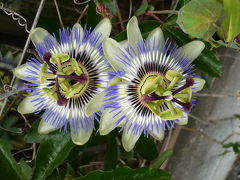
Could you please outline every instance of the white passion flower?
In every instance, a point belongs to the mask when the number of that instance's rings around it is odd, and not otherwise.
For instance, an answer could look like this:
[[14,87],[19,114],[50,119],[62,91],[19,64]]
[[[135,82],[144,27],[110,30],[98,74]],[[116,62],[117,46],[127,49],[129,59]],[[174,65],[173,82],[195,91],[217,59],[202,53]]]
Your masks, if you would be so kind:
[[205,46],[201,41],[193,41],[179,48],[168,41],[165,42],[162,31],[159,26],[151,32],[146,40],[143,40],[136,17],[132,17],[128,23],[127,30],[128,44],[123,45],[110,38],[106,38],[103,43],[103,49],[105,57],[112,66],[117,76],[121,77],[121,83],[111,86],[105,90],[105,98],[103,107],[103,111],[100,122],[100,134],[105,135],[118,126],[123,130],[122,143],[126,151],[130,151],[133,147],[142,133],[147,136],[149,134],[158,140],[162,140],[164,136],[164,131],[173,127],[175,123],[183,125],[188,123],[188,116],[187,114],[190,110],[194,101],[194,93],[202,89],[204,85],[205,81],[201,79],[194,74],[194,66],[190,64],[201,53]]
[[60,129],[66,132],[68,128],[68,124],[70,124],[71,134],[72,139],[75,144],[81,145],[87,142],[90,137],[94,127],[94,119],[98,120],[100,113],[97,109],[93,109],[87,104],[96,96],[106,88],[109,80],[109,75],[107,72],[110,67],[103,56],[102,43],[105,37],[109,37],[111,30],[111,23],[109,19],[105,18],[93,29],[82,28],[80,24],[75,24],[72,29],[66,28],[59,30],[59,42],[56,37],[51,35],[45,30],[41,28],[37,28],[32,31],[30,36],[33,43],[39,56],[38,60],[32,57],[27,63],[18,67],[13,71],[18,78],[31,82],[26,84],[30,93],[19,105],[18,110],[22,114],[45,111],[41,117],[42,119],[38,128],[39,133],[45,134],[55,130]]

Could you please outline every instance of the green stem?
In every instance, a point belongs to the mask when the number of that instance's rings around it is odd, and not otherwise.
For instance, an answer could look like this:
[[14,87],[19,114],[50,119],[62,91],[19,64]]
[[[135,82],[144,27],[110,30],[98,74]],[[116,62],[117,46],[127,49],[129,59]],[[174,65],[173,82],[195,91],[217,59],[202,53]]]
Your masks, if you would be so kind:
[[159,169],[162,164],[173,154],[173,151],[170,149],[169,149],[165,151],[161,154],[160,154],[156,160],[150,167],[154,169]]
[[178,11],[174,10],[163,10],[161,11],[147,11],[154,14],[178,14]]

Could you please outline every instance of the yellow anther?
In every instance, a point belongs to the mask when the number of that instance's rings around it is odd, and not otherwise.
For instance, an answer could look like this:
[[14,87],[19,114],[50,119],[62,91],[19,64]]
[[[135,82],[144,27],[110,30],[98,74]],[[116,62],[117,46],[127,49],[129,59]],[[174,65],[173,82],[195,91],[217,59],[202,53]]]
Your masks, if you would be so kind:
[[148,77],[147,77],[143,83],[141,87],[141,91],[140,89],[141,94],[150,94],[156,91],[163,81],[163,78],[161,76],[157,75],[153,75]]
[[67,54],[55,54],[57,55],[53,55],[51,58],[51,62],[55,64],[57,64],[57,61],[61,61],[59,62],[62,63],[68,61],[70,58],[71,57]]
[[162,120],[174,120],[180,118],[183,114],[182,110],[178,108],[175,108],[174,111],[175,111],[174,116],[170,110],[167,110],[160,113],[160,116]]
[[173,70],[168,70],[166,74],[166,78],[170,81],[170,83],[167,88],[169,90],[171,90],[176,84],[176,83],[180,82],[183,78],[183,75],[180,73]]
[[76,60],[77,59],[71,58],[71,64],[76,74],[79,76],[82,74],[83,74],[83,72],[78,63]]
[[85,84],[84,84],[77,83],[73,85],[72,88],[71,88],[66,92],[65,97],[68,99],[75,96],[76,94],[80,93],[83,88],[84,88]]

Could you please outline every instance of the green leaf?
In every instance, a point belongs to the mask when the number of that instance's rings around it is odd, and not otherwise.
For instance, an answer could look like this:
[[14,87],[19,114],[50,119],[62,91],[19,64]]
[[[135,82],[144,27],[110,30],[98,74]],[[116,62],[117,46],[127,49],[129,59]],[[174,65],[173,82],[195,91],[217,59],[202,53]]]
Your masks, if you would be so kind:
[[148,7],[148,3],[146,2],[144,2],[140,7],[140,8],[135,11],[134,15],[137,16],[141,15],[146,11]]
[[32,169],[22,158],[20,161],[20,166],[22,170],[22,171],[27,178],[27,179],[31,179],[32,175],[33,171],[32,173]]
[[151,160],[155,159],[158,155],[158,152],[155,144],[153,140],[153,139],[148,138],[143,136],[141,136],[137,142],[134,149],[135,149],[135,151],[141,155],[141,157],[145,159],[150,161]]
[[2,140],[0,140],[0,169],[1,179],[18,180],[27,180],[27,178],[23,173],[20,166],[17,163],[13,157],[10,151],[9,145],[5,142]]
[[110,171],[94,171],[83,177],[77,178],[73,180],[170,180],[170,175],[168,172],[158,169],[153,169],[145,167],[143,168],[136,169],[132,169],[128,167],[123,167]]
[[90,27],[92,28],[96,26],[99,22],[101,20],[101,16],[96,12],[96,6],[94,2],[92,1],[91,0],[88,4],[89,6],[88,8],[86,22],[87,20],[87,25],[90,29]]
[[159,156],[155,162],[153,163],[151,167],[157,169],[159,169],[162,164],[173,154],[173,151],[169,149],[165,151],[161,154]]
[[[176,21],[177,21],[177,17],[179,17],[175,14],[171,14],[173,15],[169,15],[165,20],[164,23],[171,26],[177,26]],[[191,1],[192,0],[177,0],[175,5],[173,9],[178,10],[182,7],[186,5],[187,3]]]
[[[154,29],[159,26],[160,26],[160,23],[156,21],[152,20],[146,20],[148,21],[144,21],[139,24],[139,27],[141,31],[143,37],[146,38],[149,33]],[[122,41],[127,39],[127,34],[126,30],[125,30],[121,32],[112,38],[115,39],[117,41]]]
[[111,13],[115,16],[118,14],[118,8],[116,0],[100,0],[97,2],[104,4],[105,7],[109,9]]
[[197,38],[210,39],[213,35],[220,27],[225,17],[225,15],[222,4],[216,0],[192,0],[180,9],[178,15],[177,23],[185,33],[189,34],[189,35]]
[[107,141],[107,147],[104,163],[104,170],[112,170],[116,168],[117,162],[119,158],[119,148],[116,142],[115,137],[110,134],[109,136],[108,134]]
[[[206,44],[206,47],[197,59],[193,61],[193,64],[195,64],[197,68],[204,72],[213,77],[220,77],[222,74],[222,66],[218,58],[213,51],[207,48],[209,45],[210,44]],[[191,41],[191,37],[190,39],[187,35],[180,31],[176,29],[172,28],[168,26],[163,26],[162,29],[165,36],[165,37],[169,37],[174,39],[179,46],[181,46]]]
[[67,157],[69,153],[74,146],[74,145],[69,134],[63,134],[62,132],[58,132],[58,134],[53,135],[47,139],[43,140],[38,149],[36,160],[35,171],[34,169],[33,178],[35,180],[43,180],[53,172],[54,168],[58,167]]
[[235,50],[240,50],[240,46],[235,42],[225,42],[221,40],[216,41],[214,40],[209,43],[214,43],[211,45],[215,46],[214,45],[218,47],[219,46],[224,46],[230,48],[237,49]]
[[211,76],[214,77],[221,77],[223,71],[222,70],[222,66],[218,58],[213,51],[206,49],[204,49],[202,53],[200,55],[196,60],[194,60],[193,64],[195,64],[197,68],[205,72]]
[[236,154],[240,154],[240,145],[237,141],[236,143],[230,142],[231,143],[227,143],[223,145],[223,148],[232,148],[233,150]]
[[176,6],[175,10],[179,10],[180,8],[184,6],[192,0],[178,0],[177,6]]
[[59,130],[57,130],[48,134],[39,134],[38,131],[38,126],[40,121],[39,120],[35,120],[34,123],[33,123],[31,128],[27,134],[25,135],[24,140],[28,143],[41,143],[41,142],[50,138],[50,139],[56,136],[58,136],[59,132]]
[[238,0],[223,0],[224,11],[225,10],[227,14],[227,16],[218,32],[218,34],[221,38],[227,42],[229,42],[233,41],[236,36],[240,33],[240,1]]

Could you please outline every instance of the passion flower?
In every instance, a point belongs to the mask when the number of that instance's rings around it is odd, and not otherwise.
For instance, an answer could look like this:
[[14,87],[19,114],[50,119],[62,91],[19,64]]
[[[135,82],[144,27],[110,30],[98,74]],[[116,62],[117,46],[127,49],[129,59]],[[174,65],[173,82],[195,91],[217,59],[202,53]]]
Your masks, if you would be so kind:
[[204,44],[200,41],[193,41],[180,48],[168,41],[165,42],[162,31],[159,27],[152,31],[146,40],[143,39],[135,16],[128,22],[127,29],[128,43],[124,45],[119,44],[114,40],[110,38],[106,38],[103,43],[104,55],[112,66],[116,73],[121,79],[120,83],[109,87],[105,92],[105,102],[103,106],[104,110],[100,121],[100,134],[105,135],[118,126],[123,130],[122,143],[126,151],[130,151],[134,146],[136,142],[142,133],[147,136],[149,134],[158,140],[162,140],[164,136],[164,131],[173,127],[175,123],[186,124],[188,120],[187,114],[191,109],[195,99],[194,92],[201,90],[205,82],[194,74],[194,67],[191,63],[201,52],[204,48]]
[[56,37],[51,35],[45,30],[41,28],[37,28],[32,31],[30,35],[32,41],[35,46],[39,57],[38,59],[32,58],[26,63],[15,69],[15,75],[20,78],[30,82],[26,84],[27,89],[31,93],[19,104],[18,111],[23,114],[44,111],[41,117],[42,119],[38,129],[39,133],[48,133],[59,128],[66,132],[68,128],[68,123],[70,126],[72,139],[74,143],[81,145],[87,142],[94,128],[94,119],[98,119],[100,112],[92,107],[88,105],[95,96],[106,88],[109,78],[108,70],[109,66],[103,57],[102,42],[104,38],[109,37],[111,30],[111,24],[109,19],[105,18],[92,31],[86,27],[82,28],[80,24],[75,24],[72,29],[67,28],[59,30],[59,42]]

